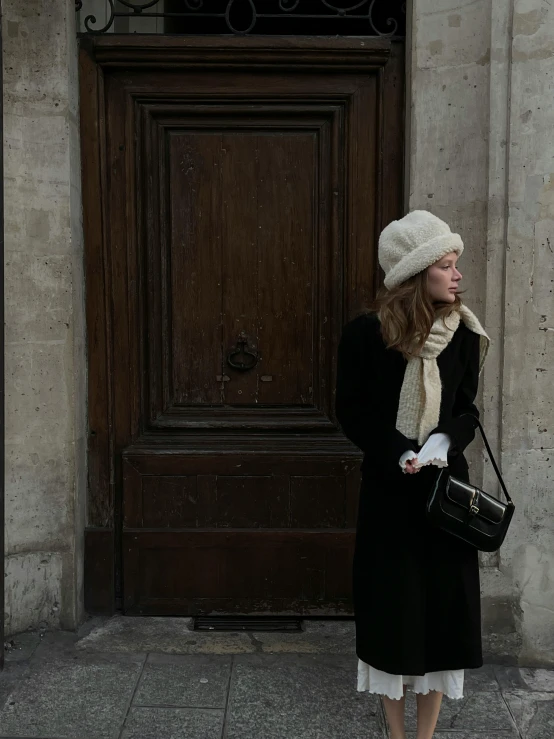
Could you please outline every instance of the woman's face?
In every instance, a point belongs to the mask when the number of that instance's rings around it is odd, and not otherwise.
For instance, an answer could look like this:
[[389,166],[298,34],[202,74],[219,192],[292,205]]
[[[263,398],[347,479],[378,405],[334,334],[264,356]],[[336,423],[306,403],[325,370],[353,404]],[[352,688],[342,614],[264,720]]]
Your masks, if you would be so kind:
[[454,302],[456,294],[459,288],[458,284],[462,278],[462,275],[456,267],[458,256],[456,252],[451,252],[427,268],[428,284],[429,293],[433,302]]

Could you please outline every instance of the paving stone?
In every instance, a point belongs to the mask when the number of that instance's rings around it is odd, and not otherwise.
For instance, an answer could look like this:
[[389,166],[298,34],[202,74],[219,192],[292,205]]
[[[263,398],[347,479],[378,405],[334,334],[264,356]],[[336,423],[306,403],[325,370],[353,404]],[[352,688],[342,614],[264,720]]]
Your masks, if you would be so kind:
[[552,739],[554,735],[554,695],[550,692],[506,691],[504,697],[515,719],[517,727],[524,739]]
[[464,692],[485,691],[499,691],[500,687],[496,675],[494,665],[486,664],[477,669],[466,669],[464,672]]
[[228,710],[226,739],[345,739],[382,739],[384,731],[378,697],[356,692],[356,658],[351,656],[319,655],[273,655],[260,654],[235,657]]
[[236,654],[257,652],[258,648],[246,632],[198,632],[190,630],[191,619],[171,617],[127,617],[118,615],[108,620],[77,641],[76,648],[83,651],[118,652],[147,652],[177,654]]
[[41,638],[39,632],[24,632],[5,639],[5,662],[15,662],[29,659],[35,650],[41,642]]
[[[384,739],[386,732],[379,697],[357,692],[353,626],[352,622],[305,621],[303,633],[192,632],[189,619],[115,617],[90,620],[79,632],[34,632],[13,636],[14,644],[0,678],[0,739],[31,737],[40,739],[221,739],[231,663],[235,662],[225,732],[226,739],[362,739]],[[554,739],[554,670],[487,665],[477,670],[465,670],[465,698],[456,702],[444,698],[435,739]],[[416,699],[409,691],[407,709],[408,738],[415,739]],[[147,649],[160,652],[145,657]],[[510,710],[516,720],[521,733],[517,732]]]
[[29,666],[27,662],[20,660],[16,660],[11,662],[6,662],[4,668],[0,673],[0,710],[5,705],[6,701],[18,683],[24,679],[29,674]]
[[[514,730],[514,724],[500,692],[472,692],[464,688],[464,698],[457,700],[451,700],[444,696],[437,724],[437,730],[465,730],[471,732],[510,732]],[[408,690],[406,701],[406,727],[411,730],[415,729],[417,710],[415,694]]]
[[353,621],[319,621],[305,620],[303,624],[303,630],[299,632],[282,633],[276,632],[252,632],[251,635],[254,641],[261,646],[261,651],[271,653],[300,653],[355,654],[355,626]]
[[217,710],[178,708],[133,707],[127,717],[121,739],[220,739],[224,720],[224,710]]
[[75,654],[75,647],[78,637],[75,632],[65,631],[51,631],[40,633],[40,642],[34,652],[33,657],[47,660],[65,658],[71,659]]
[[212,708],[225,708],[231,665],[231,657],[207,655],[150,655],[143,671],[138,688],[133,700],[134,705],[153,706],[182,706]]
[[0,712],[0,736],[55,737],[62,739],[116,739],[122,725],[144,661],[142,655],[119,655],[108,658],[96,654],[95,659],[38,659],[30,667],[24,678],[15,685]]
[[502,690],[527,690],[537,692],[554,692],[554,670],[531,668],[522,668],[515,666],[509,666],[499,665],[494,667],[495,673]]

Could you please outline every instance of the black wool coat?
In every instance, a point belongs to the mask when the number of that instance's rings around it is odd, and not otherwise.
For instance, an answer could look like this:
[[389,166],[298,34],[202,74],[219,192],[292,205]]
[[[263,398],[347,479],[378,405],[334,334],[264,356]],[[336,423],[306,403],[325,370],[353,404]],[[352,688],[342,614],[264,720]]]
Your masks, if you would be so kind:
[[[428,672],[480,667],[482,663],[479,563],[477,550],[464,542],[431,526],[425,518],[425,503],[440,468],[429,464],[413,475],[403,473],[398,460],[407,449],[417,451],[421,448],[415,440],[407,438],[395,428],[400,393],[407,362],[400,352],[386,347],[381,335],[379,319],[374,312],[356,318],[344,327],[339,346],[336,403],[337,417],[346,436],[364,452],[353,570],[353,595],[356,630],[356,649],[358,657],[374,668],[393,674],[422,675]],[[443,432],[450,435],[452,443],[448,456],[449,473],[468,482],[468,466],[463,452],[475,435],[476,424],[471,417],[458,418],[467,411],[479,418],[474,401],[477,392],[479,372],[479,337],[461,321],[450,342],[437,358],[442,386],[439,425],[430,433]]]

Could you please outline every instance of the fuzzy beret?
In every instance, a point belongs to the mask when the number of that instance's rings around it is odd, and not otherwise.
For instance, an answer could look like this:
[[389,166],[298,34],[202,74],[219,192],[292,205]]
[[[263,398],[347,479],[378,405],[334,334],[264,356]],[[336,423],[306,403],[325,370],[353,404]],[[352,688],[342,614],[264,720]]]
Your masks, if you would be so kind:
[[384,285],[389,289],[397,286],[412,276],[424,270],[445,255],[454,251],[460,256],[464,248],[460,235],[452,232],[447,224],[436,216],[426,210],[414,210],[402,218],[394,221],[384,228],[379,238],[378,251],[379,262],[385,273]]

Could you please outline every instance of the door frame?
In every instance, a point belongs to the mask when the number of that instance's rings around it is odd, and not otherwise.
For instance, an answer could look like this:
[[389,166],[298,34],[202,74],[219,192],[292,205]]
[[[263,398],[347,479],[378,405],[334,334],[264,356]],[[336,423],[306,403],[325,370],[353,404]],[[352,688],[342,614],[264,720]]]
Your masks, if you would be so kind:
[[[116,459],[113,433],[114,389],[111,377],[113,346],[110,275],[106,231],[109,207],[106,183],[104,73],[111,68],[173,69],[257,69],[314,71],[371,71],[378,75],[378,122],[377,194],[374,244],[385,224],[402,215],[404,182],[404,63],[405,45],[403,40],[368,37],[254,37],[200,36],[196,37],[117,35],[81,36],[79,53],[83,218],[85,264],[88,367],[88,473],[84,563],[85,610],[90,613],[110,614],[122,607],[121,594],[122,563],[121,558],[122,475],[121,460]],[[375,256],[371,287],[375,292],[383,277]]]

